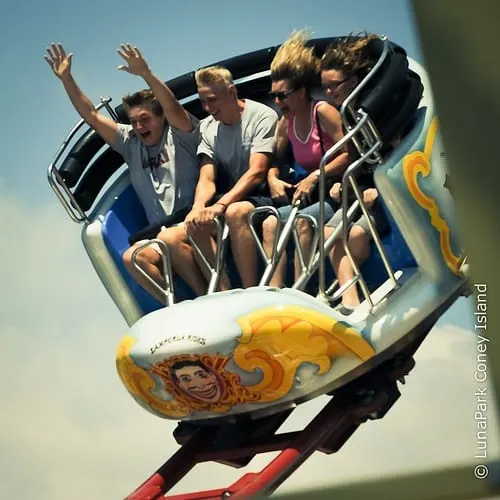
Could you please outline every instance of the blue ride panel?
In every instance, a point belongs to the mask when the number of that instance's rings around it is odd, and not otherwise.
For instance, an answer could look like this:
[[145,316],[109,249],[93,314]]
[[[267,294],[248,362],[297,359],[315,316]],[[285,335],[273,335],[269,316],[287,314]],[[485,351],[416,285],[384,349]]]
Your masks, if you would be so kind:
[[[378,197],[387,219],[390,230],[380,239],[393,270],[416,267],[417,264],[396,223],[390,212],[387,208],[381,197]],[[375,243],[372,240],[370,255],[366,261],[359,267],[370,290],[379,286],[388,279],[387,273]]]
[[[134,190],[132,186],[128,186],[116,200],[104,218],[102,233],[103,239],[107,249],[119,271],[142,311],[146,314],[162,307],[163,306],[140,286],[125,268],[122,259],[122,255],[130,247],[128,237],[147,226],[148,222]],[[175,276],[174,281],[175,294],[178,300],[193,299],[194,295],[186,284],[179,278]]]

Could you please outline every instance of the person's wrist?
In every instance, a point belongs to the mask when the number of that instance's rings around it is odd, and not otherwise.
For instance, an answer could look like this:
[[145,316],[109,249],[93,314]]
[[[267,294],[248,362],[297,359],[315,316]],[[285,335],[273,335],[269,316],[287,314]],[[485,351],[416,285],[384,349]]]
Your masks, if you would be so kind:
[[71,73],[69,70],[59,75],[59,79],[64,83],[68,82],[71,80],[72,76],[71,77]]
[[216,202],[215,205],[217,205],[221,206],[223,210],[221,211],[225,212],[227,208],[228,205],[222,202]]
[[314,182],[318,182],[319,181],[320,173],[321,173],[320,169],[315,169],[310,175],[312,179]]
[[143,70],[139,70],[138,72],[138,76],[144,79],[146,83],[150,84],[150,83],[153,79],[153,75],[151,71],[149,69],[145,69]]

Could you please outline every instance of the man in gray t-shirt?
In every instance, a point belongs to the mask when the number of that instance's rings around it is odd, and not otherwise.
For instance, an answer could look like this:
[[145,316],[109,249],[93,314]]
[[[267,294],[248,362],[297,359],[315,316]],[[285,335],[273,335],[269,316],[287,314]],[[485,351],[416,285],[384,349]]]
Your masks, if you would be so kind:
[[[153,74],[138,49],[128,45],[122,45],[118,52],[128,64],[119,66],[120,69],[143,78],[152,90],[141,91],[123,98],[123,103],[130,122],[130,126],[119,124],[98,112],[76,83],[71,73],[72,54],[66,55],[62,44],[52,44],[45,58],[55,74],[61,81],[72,103],[80,115],[112,148],[121,153],[129,168],[131,182],[143,206],[150,224],[160,224],[168,215],[173,222],[181,221],[193,203],[194,187],[199,175],[199,161],[196,155],[196,149],[199,137],[197,120],[184,109],[167,86]],[[165,286],[160,255],[153,248],[147,248],[138,253],[139,261],[147,273],[163,287]],[[138,282],[162,303],[165,299],[132,265],[131,256],[139,242],[124,252],[123,258],[125,265]]]
[[[122,155],[128,166],[132,185],[145,211],[149,224],[153,225],[161,222],[166,216],[171,216],[180,213],[187,214],[186,209],[192,206],[194,198],[194,187],[198,181],[199,171],[199,161],[196,155],[196,150],[199,141],[198,126],[198,120],[191,116],[192,131],[184,131],[169,124],[165,126],[159,142],[151,146],[145,146],[132,126],[119,124],[114,142],[110,146]],[[185,218],[181,217],[179,222]]]
[[[169,246],[174,267],[179,275],[199,294],[206,293],[206,281],[195,261],[192,249],[187,243],[189,234],[196,242],[206,257],[213,262],[214,258],[212,234],[214,230],[214,218],[223,215],[228,225],[233,255],[244,287],[257,285],[257,259],[255,243],[247,223],[249,213],[257,206],[272,205],[272,200],[261,193],[270,165],[270,160],[275,148],[275,131],[278,119],[276,112],[263,104],[247,99],[239,99],[230,73],[226,68],[210,67],[197,71],[195,76],[201,103],[209,115],[200,124],[201,141],[197,151],[201,161],[200,172],[193,207],[182,225],[165,230],[158,236]],[[223,280],[221,288],[228,288],[228,283]]]

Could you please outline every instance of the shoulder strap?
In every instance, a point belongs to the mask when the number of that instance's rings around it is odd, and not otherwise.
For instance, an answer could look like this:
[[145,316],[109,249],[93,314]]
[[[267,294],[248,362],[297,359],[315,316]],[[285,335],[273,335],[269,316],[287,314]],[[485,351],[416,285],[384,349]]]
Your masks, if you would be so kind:
[[318,131],[318,132],[322,154],[323,156],[325,153],[325,151],[322,137],[321,128],[320,121],[319,123],[318,111],[319,101],[315,106],[315,118]]

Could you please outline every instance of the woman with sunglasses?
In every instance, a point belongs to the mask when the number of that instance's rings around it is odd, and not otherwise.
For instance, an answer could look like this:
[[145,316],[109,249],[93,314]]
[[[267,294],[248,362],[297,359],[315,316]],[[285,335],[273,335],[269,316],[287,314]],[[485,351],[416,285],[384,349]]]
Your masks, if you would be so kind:
[[[344,101],[366,75],[375,63],[369,51],[369,43],[379,38],[371,33],[358,36],[350,36],[331,46],[325,51],[320,64],[322,85],[328,97],[336,106],[340,107]],[[362,173],[357,179],[358,185],[363,194],[363,201],[367,207],[370,218],[380,235],[388,229],[388,223],[379,201],[373,178],[373,171]],[[370,253],[371,234],[369,230],[367,218],[362,214],[359,218],[352,223],[349,230],[348,245],[352,255],[358,265],[365,261]],[[345,252],[342,240],[338,240],[330,252],[329,257],[340,288],[354,277],[354,271],[350,260]],[[341,302],[337,308],[342,314],[347,315],[351,314],[356,306],[360,304],[357,286],[353,285],[343,293]],[[329,237],[342,220],[342,211],[340,208],[327,223],[325,229],[325,240]],[[334,200],[340,204],[342,195],[340,182],[336,182],[331,188],[330,195]]]
[[[291,213],[293,205],[298,204],[300,212],[319,219],[319,204],[315,190],[319,179],[319,164],[324,153],[343,137],[342,124],[338,109],[324,101],[312,100],[311,89],[319,80],[319,59],[314,55],[313,48],[306,46],[307,36],[305,31],[294,32],[278,50],[271,64],[271,74],[272,86],[270,95],[282,113],[277,132],[277,160],[283,157],[290,146],[294,159],[293,179],[280,178],[280,167],[273,166],[268,173],[268,183],[272,198],[279,207],[278,211],[281,221],[286,221]],[[339,180],[349,163],[349,156],[346,150],[341,150],[325,167],[327,177],[332,181]],[[278,224],[276,217],[270,216],[263,222],[263,244],[269,256],[272,250]],[[312,235],[310,224],[303,219],[298,219],[297,226],[304,259],[309,258]],[[286,269],[286,255],[283,255],[270,282],[270,286],[282,286]],[[329,218],[334,214],[333,199],[325,203],[325,216]],[[295,276],[299,275],[298,259],[295,257]]]

